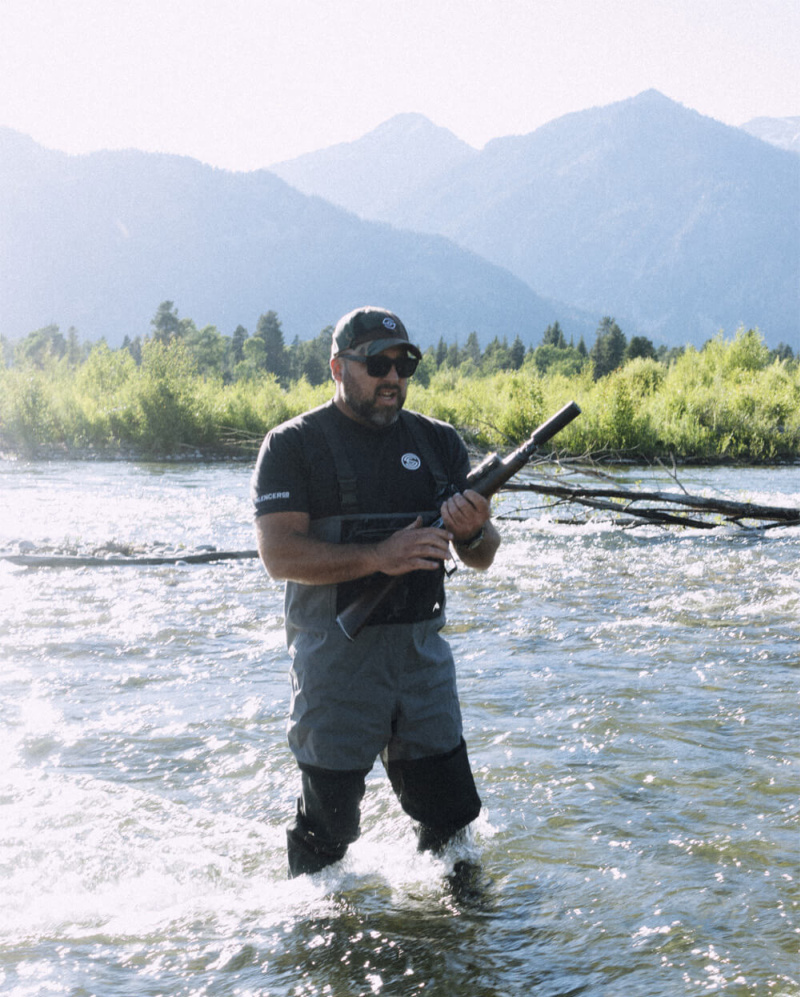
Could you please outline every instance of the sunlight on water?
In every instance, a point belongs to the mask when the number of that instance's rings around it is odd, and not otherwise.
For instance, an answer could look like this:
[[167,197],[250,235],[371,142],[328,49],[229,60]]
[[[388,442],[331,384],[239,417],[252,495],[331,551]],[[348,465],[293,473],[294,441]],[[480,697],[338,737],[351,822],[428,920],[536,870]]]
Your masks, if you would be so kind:
[[[485,809],[468,836],[438,859],[416,853],[414,832],[377,765],[367,783],[362,836],[342,863],[313,878],[286,879],[285,832],[298,787],[285,738],[288,662],[283,642],[282,592],[253,560],[204,565],[29,569],[0,561],[0,887],[0,989],[14,997],[170,995],[384,995],[662,997],[722,992],[740,997],[796,997],[800,992],[798,709],[800,545],[796,528],[756,535],[723,528],[706,533],[560,524],[540,509],[520,522],[502,521],[504,543],[494,567],[482,576],[460,569],[449,583],[448,630],[456,655],[467,739]],[[253,547],[246,466],[0,465],[0,549],[103,551]],[[800,503],[800,469],[690,471],[690,486],[785,506]]]

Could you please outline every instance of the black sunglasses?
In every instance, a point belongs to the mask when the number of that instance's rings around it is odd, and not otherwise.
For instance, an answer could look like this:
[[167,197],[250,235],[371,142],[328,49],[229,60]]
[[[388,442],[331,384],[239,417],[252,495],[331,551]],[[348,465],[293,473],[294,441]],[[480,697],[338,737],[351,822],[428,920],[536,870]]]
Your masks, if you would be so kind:
[[398,377],[403,379],[411,377],[417,369],[419,361],[416,357],[407,355],[400,356],[393,358],[383,354],[378,354],[365,357],[353,354],[340,354],[341,359],[353,360],[359,363],[365,364],[367,373],[370,377],[379,378],[387,376],[394,365]]

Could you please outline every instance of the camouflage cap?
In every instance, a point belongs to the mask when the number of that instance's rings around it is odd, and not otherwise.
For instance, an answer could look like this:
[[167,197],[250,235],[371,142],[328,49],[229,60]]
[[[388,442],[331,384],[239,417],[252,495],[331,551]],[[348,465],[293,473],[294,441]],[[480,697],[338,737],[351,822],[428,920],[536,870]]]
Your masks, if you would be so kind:
[[409,341],[408,334],[401,320],[393,313],[381,308],[370,306],[366,306],[354,310],[340,319],[333,331],[331,356],[334,357],[343,352],[366,344],[366,349],[361,351],[366,355],[373,355],[395,346],[403,346],[410,353],[420,359],[422,355],[420,348]]

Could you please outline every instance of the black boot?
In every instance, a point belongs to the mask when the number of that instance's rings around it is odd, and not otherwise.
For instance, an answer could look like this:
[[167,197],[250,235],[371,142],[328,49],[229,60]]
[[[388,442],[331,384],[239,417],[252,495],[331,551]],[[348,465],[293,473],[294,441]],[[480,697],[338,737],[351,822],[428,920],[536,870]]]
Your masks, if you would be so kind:
[[310,831],[305,833],[296,826],[287,829],[287,849],[290,879],[305,874],[313,874],[342,859],[346,853],[348,847],[347,843],[323,843]]
[[365,791],[365,780],[369,770],[337,771],[301,764],[302,778],[302,793],[298,801],[295,822],[287,831],[287,841],[290,877],[317,872],[343,858],[349,845],[360,836],[360,804]]

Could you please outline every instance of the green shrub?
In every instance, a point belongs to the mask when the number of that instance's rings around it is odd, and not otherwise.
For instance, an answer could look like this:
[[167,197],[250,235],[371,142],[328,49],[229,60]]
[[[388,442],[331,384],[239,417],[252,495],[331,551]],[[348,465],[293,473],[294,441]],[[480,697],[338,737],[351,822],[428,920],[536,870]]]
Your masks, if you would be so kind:
[[24,368],[4,369],[0,375],[2,379],[2,391],[0,395],[0,432],[6,443],[25,451],[34,449],[39,445],[59,440],[60,432],[53,410],[51,385],[47,372],[30,366]]
[[[764,461],[800,458],[800,363],[771,356],[757,330],[739,330],[731,341],[717,335],[700,350],[689,347],[666,365],[650,357],[637,357],[595,382],[590,364],[571,376],[552,365],[544,376],[528,361],[519,370],[501,370],[468,377],[464,367],[427,367],[425,377],[410,382],[408,406],[452,424],[476,447],[506,450],[521,443],[539,423],[574,398],[584,413],[555,438],[551,446],[564,454],[622,454],[644,459],[674,455],[679,459]],[[254,453],[263,435],[274,425],[327,401],[332,395],[331,381],[314,387],[304,378],[284,388],[273,375],[261,371],[227,384],[220,375],[199,374],[184,342],[144,341],[140,367],[126,349],[112,350],[103,342],[93,347],[84,362],[77,365],[48,353],[18,361],[18,367],[0,367],[0,444],[6,449],[35,452],[48,447],[111,449],[128,448],[144,453],[179,453],[195,447],[207,451],[234,448]]]

